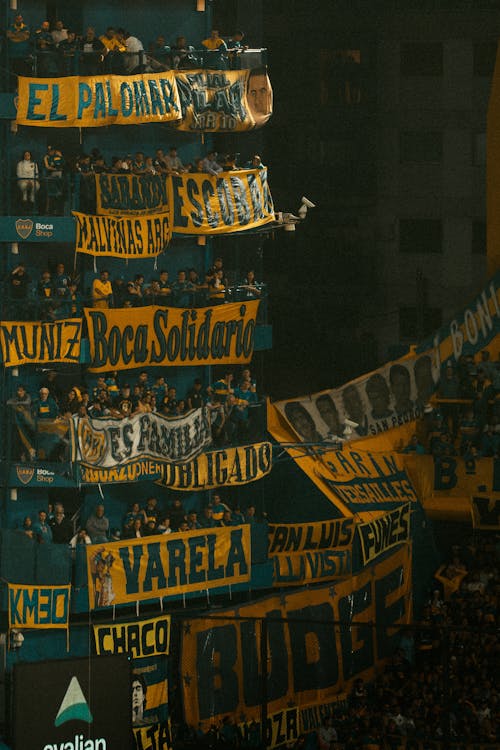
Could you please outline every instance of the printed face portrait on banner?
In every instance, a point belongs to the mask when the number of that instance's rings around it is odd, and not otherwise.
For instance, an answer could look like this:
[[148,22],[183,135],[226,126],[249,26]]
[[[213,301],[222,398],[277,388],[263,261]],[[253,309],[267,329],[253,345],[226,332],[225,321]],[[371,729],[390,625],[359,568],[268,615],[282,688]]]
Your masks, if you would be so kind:
[[251,69],[247,84],[247,100],[250,111],[255,122],[255,127],[258,128],[266,124],[272,115],[273,105],[273,93],[270,81],[265,67]]

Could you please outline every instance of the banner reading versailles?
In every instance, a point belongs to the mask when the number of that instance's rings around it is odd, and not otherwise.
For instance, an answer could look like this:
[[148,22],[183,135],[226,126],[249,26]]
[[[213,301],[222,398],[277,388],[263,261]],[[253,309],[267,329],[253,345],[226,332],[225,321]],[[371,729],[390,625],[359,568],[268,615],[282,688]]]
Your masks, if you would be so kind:
[[17,111],[17,124],[41,127],[96,127],[113,125],[134,125],[152,122],[173,123],[181,117],[180,102],[174,71],[155,74],[145,74],[129,76],[107,75],[83,77],[73,76],[51,79],[18,77],[19,92]]
[[75,252],[97,256],[104,256],[134,258],[149,258],[157,256],[164,251],[172,236],[171,220],[169,212],[142,216],[98,216],[72,211],[76,224]]
[[207,409],[194,409],[186,415],[170,418],[157,413],[141,414],[122,419],[111,418],[93,419],[86,417],[73,416],[74,437],[77,441],[79,458],[85,465],[87,469],[102,470],[136,464],[138,459],[153,458],[153,464],[157,461],[184,461],[194,456],[211,443],[211,432]]
[[185,366],[250,362],[253,351],[255,329],[259,300],[243,303],[234,303],[199,309],[184,309],[153,306],[131,309],[85,309],[89,339],[91,360],[89,370],[95,372],[131,369],[144,366],[164,366],[168,365]]
[[90,609],[124,603],[135,603],[141,600],[154,599],[226,586],[249,581],[251,572],[251,557],[250,526],[244,525],[186,532],[127,540],[99,545],[90,545],[86,548],[88,572],[89,604]]
[[[259,628],[251,618],[267,618],[269,651],[268,660],[268,714],[272,715],[292,705],[300,707],[331,701],[355,677],[370,678],[377,662],[393,654],[399,639],[396,623],[409,623],[411,616],[411,545],[406,545],[385,560],[366,568],[354,577],[336,583],[274,596],[217,614],[218,620],[193,620],[183,634],[181,659],[183,702],[189,709],[193,726],[201,722],[204,728],[221,721],[227,713],[259,721],[262,701]],[[363,627],[361,623],[377,622],[377,627]],[[237,620],[221,619],[224,615],[241,618]]]
[[78,363],[80,356],[80,349],[82,321],[78,319],[68,319],[55,322],[38,322],[6,321],[0,323],[0,342],[2,354],[2,361],[5,367],[13,367],[29,363],[51,363],[55,362],[70,363]]
[[67,629],[69,620],[70,598],[71,585],[55,586],[36,586],[8,583],[9,615],[9,628],[16,628]]

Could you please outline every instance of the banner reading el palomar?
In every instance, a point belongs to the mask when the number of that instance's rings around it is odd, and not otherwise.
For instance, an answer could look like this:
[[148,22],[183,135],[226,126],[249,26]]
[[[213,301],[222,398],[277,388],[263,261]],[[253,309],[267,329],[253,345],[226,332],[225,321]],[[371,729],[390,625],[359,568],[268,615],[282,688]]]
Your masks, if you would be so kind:
[[113,216],[159,214],[169,211],[169,206],[167,186],[168,178],[167,174],[124,174],[102,173],[89,176],[89,179],[95,179],[96,203],[96,214],[101,215],[109,215]]
[[76,222],[75,252],[97,256],[106,256],[130,258],[145,258],[157,256],[163,252],[169,243],[172,234],[170,213],[165,213],[131,217],[109,216],[97,216],[73,211]]
[[17,124],[41,127],[96,127],[113,125],[134,125],[152,122],[172,123],[181,118],[179,95],[173,72],[127,76],[107,75],[83,77],[73,76],[51,79],[18,77],[19,91],[17,109]]
[[359,524],[357,527],[360,539],[364,565],[368,564],[385,552],[403,542],[409,541],[410,535],[411,504],[407,503],[365,524]]
[[354,522],[352,518],[346,518],[303,524],[269,524],[269,545],[268,554],[274,565],[273,585],[278,587],[345,577],[352,572],[352,545],[354,533]]
[[269,473],[272,466],[272,447],[269,441],[245,446],[203,452],[191,461],[170,463],[163,466],[163,478],[156,483],[173,489],[184,491],[206,490],[224,486],[234,486],[241,485],[256,481]]
[[211,433],[209,416],[206,408],[200,408],[178,417],[167,417],[157,413],[139,414],[121,419],[113,418],[105,418],[73,417],[73,438],[77,441],[78,457],[86,466],[102,469],[110,469],[127,465],[147,457],[159,462],[184,461],[198,454],[203,448],[211,443]]
[[182,118],[177,126],[181,130],[192,132],[235,132],[261,127],[268,121],[272,113],[273,101],[273,94],[270,81],[265,69],[257,68],[250,70],[218,71],[203,70],[183,71],[176,71],[176,81],[180,99]]
[[203,173],[188,173],[171,177],[168,184],[173,212],[173,231],[182,234],[219,234],[252,229],[266,224],[275,220],[274,208],[267,178],[267,169],[239,170],[219,173],[218,177]]
[[207,529],[127,540],[99,545],[90,545],[86,548],[88,572],[89,602],[90,609],[140,601],[228,586],[249,581],[251,572],[251,557],[250,526],[241,526]]
[[39,322],[5,321],[0,323],[0,341],[3,365],[9,368],[31,363],[79,363],[82,323],[81,319],[67,319],[54,322]]
[[259,304],[259,300],[243,303],[233,303],[206,308],[186,309],[152,306],[129,309],[84,309],[87,321],[91,361],[88,369],[95,372],[131,369],[146,366],[186,366],[216,364],[245,363],[250,361],[253,353],[256,318]]
[[[329,702],[356,677],[370,678],[377,663],[393,654],[400,637],[395,624],[411,622],[411,547],[406,545],[383,561],[369,566],[354,577],[329,585],[282,594],[218,613],[218,618],[238,616],[238,620],[196,620],[183,632],[181,665],[184,706],[189,706],[192,723],[207,728],[229,714],[259,721],[261,705],[259,629],[251,618],[267,618],[269,645],[268,716],[292,705],[300,707]],[[377,623],[377,628],[351,627],[351,623]]]
[[53,586],[37,586],[8,583],[9,615],[9,628],[44,629],[67,629],[69,621],[70,597],[71,585]]
[[72,76],[51,79],[19,77],[19,94],[17,108],[17,124],[41,127],[96,127],[114,125],[134,125],[155,122],[177,125],[179,129],[191,132],[236,132],[262,127],[271,117],[273,98],[271,84],[265,69],[257,68],[252,70],[226,71],[195,70],[188,72],[176,71],[128,76],[102,75],[84,77]]

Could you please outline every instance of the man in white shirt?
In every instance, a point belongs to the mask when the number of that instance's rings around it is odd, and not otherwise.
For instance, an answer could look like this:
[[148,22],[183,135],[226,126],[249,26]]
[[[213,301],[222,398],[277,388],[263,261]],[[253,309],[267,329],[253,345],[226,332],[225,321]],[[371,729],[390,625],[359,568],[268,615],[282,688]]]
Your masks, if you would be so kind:
[[137,38],[133,36],[127,31],[122,31],[122,37],[126,46],[126,52],[124,56],[124,72],[130,74],[140,73],[144,62],[144,48],[142,42]]

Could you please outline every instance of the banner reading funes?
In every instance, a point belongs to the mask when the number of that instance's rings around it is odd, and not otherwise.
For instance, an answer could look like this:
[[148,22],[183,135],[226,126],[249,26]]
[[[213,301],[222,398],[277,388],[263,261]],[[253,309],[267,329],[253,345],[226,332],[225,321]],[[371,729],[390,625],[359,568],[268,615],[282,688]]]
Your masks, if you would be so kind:
[[275,220],[274,208],[267,178],[267,168],[253,170],[239,170],[221,173],[217,176],[201,173],[190,173],[170,177],[169,186],[174,214],[173,228],[176,233],[187,234],[219,234],[252,229],[262,226]]
[[0,341],[2,356],[2,361],[5,367],[13,367],[30,363],[79,363],[82,321],[78,319],[68,319],[55,322],[36,322],[6,321],[0,323]]
[[256,481],[269,473],[272,466],[272,445],[267,442],[263,442],[246,446],[204,452],[191,461],[182,463],[178,462],[163,465],[163,478],[156,483],[162,486],[183,491],[208,490],[216,487],[241,485]]
[[9,612],[9,628],[62,629],[67,629],[69,621],[70,597],[71,585],[57,586],[36,586],[8,583]]
[[170,241],[172,233],[169,213],[164,213],[145,216],[126,217],[114,216],[98,216],[72,211],[76,221],[76,231],[75,248],[76,252],[96,256],[104,256],[134,258],[141,258],[154,257],[162,253]]
[[100,215],[115,215],[113,216],[155,214],[167,212],[169,208],[167,186],[168,178],[167,174],[126,174],[102,173],[93,175],[89,179],[95,179],[96,201],[96,213]]
[[87,321],[91,361],[88,369],[95,372],[131,369],[144,366],[186,366],[216,364],[245,363],[250,361],[253,353],[256,319],[259,304],[258,300],[242,304],[233,303],[206,308],[187,309],[152,306],[132,309],[84,309]]
[[260,127],[267,123],[272,113],[273,103],[273,94],[270,81],[265,68],[257,68],[249,70],[219,71],[197,70],[186,72],[176,71],[176,81],[180,99],[182,118],[178,125],[178,129],[192,132],[231,132],[242,131]]
[[361,544],[364,565],[372,561],[385,552],[395,546],[410,539],[410,527],[411,505],[408,503],[369,522],[357,526]]
[[206,408],[193,410],[185,415],[171,418],[156,413],[140,414],[122,419],[112,418],[92,419],[88,417],[73,416],[74,436],[77,442],[79,459],[89,467],[109,469],[135,463],[139,457],[149,457],[157,461],[181,461],[191,458],[212,442],[209,416]]
[[251,557],[250,526],[239,526],[197,530],[110,543],[103,545],[90,545],[86,548],[88,572],[89,600],[90,609],[159,598],[191,592],[199,592],[249,581],[251,572]]
[[352,518],[347,518],[304,524],[273,524],[269,526],[269,545],[268,554],[274,565],[273,586],[296,585],[302,583],[310,583],[328,579],[342,578],[351,573],[352,567],[352,544],[354,533],[354,523]]
[[133,125],[155,122],[169,123],[180,119],[180,101],[173,71],[156,74],[145,74],[128,76],[106,75],[84,77],[72,76],[51,79],[18,77],[19,92],[17,111],[17,124],[41,127],[96,127],[113,125]]

